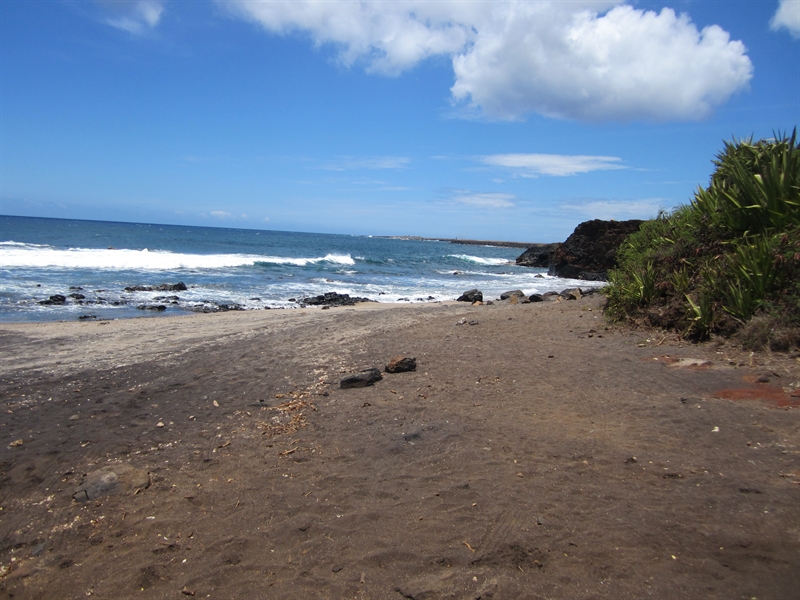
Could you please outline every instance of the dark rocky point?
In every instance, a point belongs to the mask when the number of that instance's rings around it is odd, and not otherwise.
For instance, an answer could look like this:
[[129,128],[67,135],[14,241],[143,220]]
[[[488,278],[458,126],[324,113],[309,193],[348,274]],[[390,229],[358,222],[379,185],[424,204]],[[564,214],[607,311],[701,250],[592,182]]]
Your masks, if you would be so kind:
[[568,238],[554,250],[550,258],[549,273],[558,277],[599,281],[606,281],[608,270],[616,266],[616,254],[619,247],[630,234],[639,230],[642,220],[614,221],[592,220],[580,224]]
[[559,244],[541,244],[529,248],[515,260],[516,264],[520,266],[525,266],[537,268],[548,268],[550,265],[550,261],[552,253]]

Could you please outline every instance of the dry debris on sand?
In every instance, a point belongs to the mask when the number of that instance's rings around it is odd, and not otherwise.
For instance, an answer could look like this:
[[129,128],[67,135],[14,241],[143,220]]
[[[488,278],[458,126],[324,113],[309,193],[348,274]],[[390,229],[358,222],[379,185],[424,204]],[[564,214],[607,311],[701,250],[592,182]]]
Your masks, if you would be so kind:
[[[606,328],[596,297],[575,300],[478,306],[459,304],[236,313],[108,322],[0,325],[2,417],[0,421],[0,598],[414,598],[797,598],[800,594],[800,366],[795,356],[741,353],[724,346],[691,346],[665,336]],[[416,370],[388,374],[368,387],[341,390],[340,380],[367,368],[380,368],[396,356],[416,357]]]

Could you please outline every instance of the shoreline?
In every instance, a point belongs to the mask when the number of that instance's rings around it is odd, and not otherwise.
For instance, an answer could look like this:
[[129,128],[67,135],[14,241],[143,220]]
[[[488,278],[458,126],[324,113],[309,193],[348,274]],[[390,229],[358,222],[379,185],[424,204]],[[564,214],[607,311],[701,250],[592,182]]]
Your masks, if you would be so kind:
[[[97,596],[123,599],[147,597],[277,598],[598,597],[789,597],[800,584],[800,516],[796,511],[800,484],[800,364],[789,355],[752,355],[724,345],[691,345],[667,334],[614,327],[605,322],[597,295],[579,299],[525,304],[368,304],[324,310],[252,311],[96,322],[0,324],[0,446],[4,450],[0,471],[0,596],[22,598]],[[380,368],[398,354],[417,358],[416,371],[390,374],[366,389],[340,389],[341,378],[368,367]],[[110,472],[118,478],[110,489],[97,483]]]
[[[401,298],[391,301],[385,301],[380,299],[383,294],[378,294],[377,299],[359,298],[333,292],[329,301],[322,301],[322,296],[314,296],[298,300],[291,298],[286,302],[293,302],[288,306],[265,306],[247,307],[234,302],[228,303],[205,301],[202,308],[185,306],[180,306],[177,301],[164,303],[164,298],[140,299],[118,301],[112,304],[102,304],[84,303],[84,299],[72,300],[63,295],[50,297],[50,301],[36,301],[41,305],[67,306],[72,309],[81,308],[86,312],[74,313],[71,319],[63,318],[63,315],[44,316],[32,311],[25,311],[32,318],[15,320],[0,317],[0,324],[66,322],[96,322],[145,318],[164,318],[205,314],[224,314],[228,313],[301,310],[311,307],[325,309],[347,307],[363,304],[375,304],[389,306],[415,306],[456,302],[456,294],[449,299],[437,299],[432,296],[425,298]],[[563,282],[557,286],[553,285],[541,292],[533,292],[539,295],[548,294],[562,294],[567,291],[577,289],[583,290],[584,294],[593,293],[605,286],[606,282],[582,280],[571,280],[581,285],[565,287],[566,278],[554,278]],[[542,273],[535,276],[545,282],[552,277]],[[489,301],[499,301],[499,295],[506,292],[497,292]],[[101,314],[109,310],[118,310],[122,314]],[[163,284],[164,286],[185,285],[181,282],[177,284]],[[53,298],[58,298],[60,302],[52,302]],[[94,312],[100,314],[88,314]]]

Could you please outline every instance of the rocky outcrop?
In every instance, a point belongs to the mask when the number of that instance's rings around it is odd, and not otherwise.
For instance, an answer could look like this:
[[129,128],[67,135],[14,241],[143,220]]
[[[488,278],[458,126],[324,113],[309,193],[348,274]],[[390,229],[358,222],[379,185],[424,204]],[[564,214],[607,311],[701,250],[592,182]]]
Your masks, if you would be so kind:
[[580,224],[568,238],[553,251],[549,267],[549,273],[559,277],[599,281],[606,281],[608,270],[616,266],[616,252],[627,236],[639,230],[642,220],[615,221],[591,220]]
[[481,291],[477,289],[473,289],[463,293],[460,297],[457,298],[457,301],[474,303],[475,302],[483,302],[483,295]]
[[540,244],[529,248],[515,260],[516,264],[520,266],[525,266],[537,268],[548,268],[550,264],[550,258],[555,248],[561,244]]

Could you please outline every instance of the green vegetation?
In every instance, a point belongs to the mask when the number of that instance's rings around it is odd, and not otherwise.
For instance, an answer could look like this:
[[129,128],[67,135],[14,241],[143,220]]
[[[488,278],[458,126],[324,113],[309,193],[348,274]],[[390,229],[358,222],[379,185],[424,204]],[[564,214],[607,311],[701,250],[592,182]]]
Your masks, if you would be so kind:
[[775,350],[787,350],[800,345],[800,151],[795,132],[755,142],[751,139],[728,142],[714,161],[716,167],[708,187],[697,191],[692,202],[644,223],[638,232],[629,236],[618,252],[618,267],[609,274],[607,314],[615,320],[632,321],[679,331],[689,339],[704,340],[712,335],[737,336],[746,348],[755,349],[768,345]]

